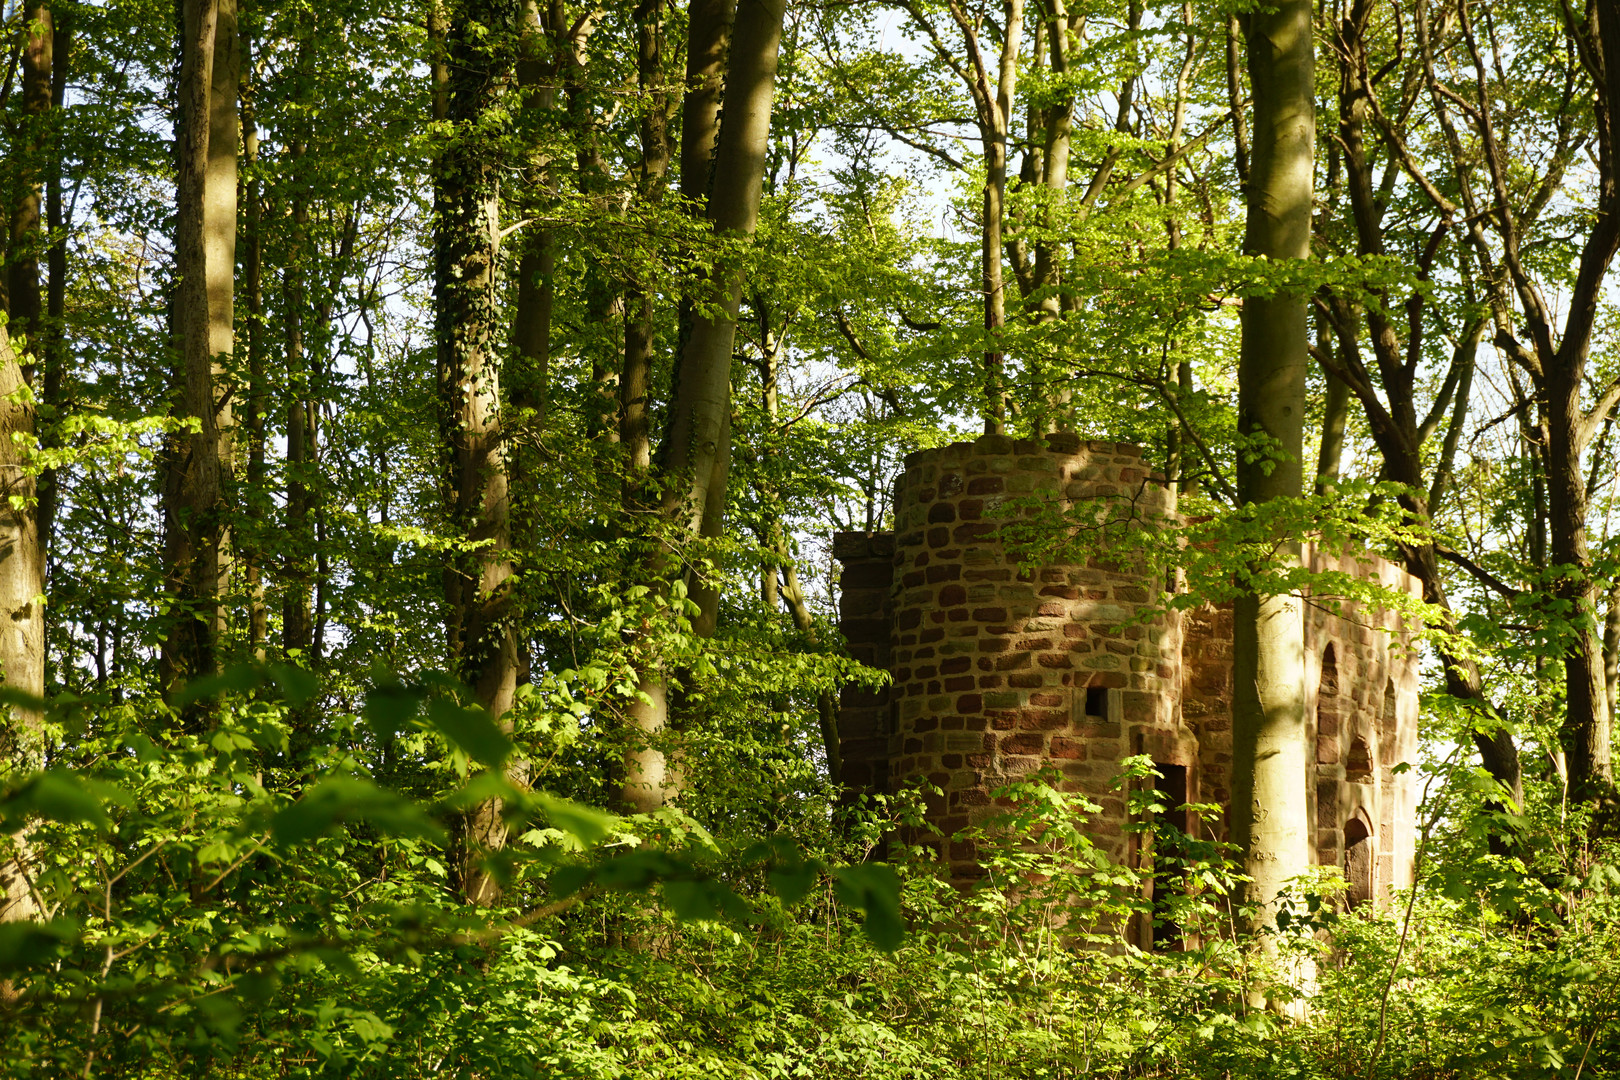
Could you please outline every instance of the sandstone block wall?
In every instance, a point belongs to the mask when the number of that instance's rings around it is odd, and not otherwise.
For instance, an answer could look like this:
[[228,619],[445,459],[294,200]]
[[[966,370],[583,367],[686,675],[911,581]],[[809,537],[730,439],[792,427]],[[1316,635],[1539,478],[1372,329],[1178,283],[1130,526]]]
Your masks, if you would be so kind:
[[[1131,622],[1158,595],[1162,582],[1117,566],[1046,566],[1022,571],[999,538],[998,526],[1018,511],[1008,501],[1043,497],[1074,507],[1094,499],[1150,528],[1173,514],[1169,494],[1135,447],[1059,434],[1037,441],[990,436],[910,455],[896,485],[893,534],[839,534],[834,552],[843,563],[841,625],[854,657],[892,673],[892,685],[878,692],[846,690],[841,704],[842,782],[854,791],[892,790],[923,777],[944,792],[928,806],[931,820],[947,836],[987,813],[995,787],[1046,765],[1057,766],[1068,786],[1103,806],[1092,822],[1093,838],[1121,859],[1144,857],[1126,845],[1124,801],[1110,784],[1124,756],[1144,753],[1176,775],[1189,800],[1227,805],[1231,764],[1231,612],[1213,607]],[[1386,632],[1393,616],[1310,606],[1307,624],[1310,737],[1317,748],[1306,779],[1318,860],[1363,877],[1370,897],[1410,881],[1414,808],[1411,780],[1391,770],[1416,752],[1416,664]],[[1388,584],[1408,589],[1416,584],[1385,561],[1308,551],[1311,566],[1377,575]],[[978,873],[970,848],[950,851],[953,872],[964,878]],[[1202,829],[1225,834],[1223,820],[1199,823]]]

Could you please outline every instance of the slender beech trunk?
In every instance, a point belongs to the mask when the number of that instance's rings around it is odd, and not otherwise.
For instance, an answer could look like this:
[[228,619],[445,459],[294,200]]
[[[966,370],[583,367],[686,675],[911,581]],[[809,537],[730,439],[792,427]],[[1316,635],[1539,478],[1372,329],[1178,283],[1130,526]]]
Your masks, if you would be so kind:
[[[1299,597],[1249,594],[1238,597],[1234,618],[1232,839],[1242,850],[1250,902],[1259,907],[1258,925],[1272,925],[1287,882],[1308,867],[1311,843],[1307,834],[1307,766],[1303,613]],[[1247,199],[1245,253],[1274,260],[1310,258],[1314,131],[1312,12],[1310,0],[1284,0],[1272,10],[1249,13],[1246,28],[1249,79],[1254,91],[1254,138]],[[1262,462],[1239,457],[1239,495],[1250,505],[1302,494],[1303,428],[1308,347],[1305,306],[1300,300],[1278,296],[1244,301],[1239,382],[1239,430],[1245,436],[1266,438],[1271,449]],[[1300,551],[1297,539],[1278,536],[1278,558],[1297,563]]]
[[[315,434],[306,333],[308,305],[307,284],[309,253],[305,239],[309,228],[308,195],[295,176],[291,211],[292,241],[283,275],[284,356],[287,391],[285,422],[286,438],[285,546],[284,571],[286,582],[282,607],[282,642],[284,655],[306,657],[313,643],[314,540],[311,529],[312,500],[310,482]],[[303,155],[303,144],[295,139],[288,145],[288,159],[296,172]]]
[[[255,110],[256,84],[250,37],[245,31],[241,34],[242,78],[241,120],[243,161],[249,173],[243,192],[245,200],[242,269],[245,302],[248,381],[243,423],[247,455],[245,482],[242,504],[253,521],[258,522],[267,508],[266,475],[266,407],[268,398],[264,355],[263,258],[263,212],[262,184],[257,174],[259,139]],[[263,529],[246,529],[237,537],[248,608],[248,645],[256,660],[265,659],[268,621],[263,577],[266,535]]]
[[26,4],[22,15],[28,28],[19,56],[19,92],[21,112],[17,126],[18,144],[14,152],[19,168],[16,198],[10,209],[7,278],[10,317],[8,329],[14,343],[25,348],[19,358],[30,386],[34,384],[34,370],[41,358],[43,312],[39,255],[43,247],[42,216],[45,176],[50,169],[53,27],[52,12],[46,4]]
[[[730,457],[731,364],[743,279],[741,266],[725,263],[716,268],[720,310],[697,313],[678,363],[673,415],[663,451],[667,477],[660,509],[677,542],[698,538],[721,521],[722,500],[711,504],[711,493],[723,497]],[[786,0],[740,0],[732,30],[725,82],[725,114],[716,148],[708,214],[713,230],[721,236],[749,236],[755,231],[762,196],[769,127]],[[652,809],[666,801],[664,753],[658,744],[668,720],[668,687],[656,665],[641,673],[644,698],[628,713],[634,742],[627,752],[623,801],[639,810]],[[656,559],[655,578],[669,578],[666,560]]]
[[[769,550],[762,571],[762,596],[769,610],[774,613],[778,599],[785,603],[795,626],[810,649],[819,649],[820,641],[802,584],[797,573],[788,532],[783,525],[779,494],[764,476],[756,474],[757,491],[766,509],[766,533]],[[836,785],[841,783],[842,773],[837,699],[833,693],[824,691],[817,695],[818,720],[830,781]],[[760,366],[762,408],[771,430],[775,430],[779,415],[779,363],[783,348],[781,335],[765,334],[763,361]]]
[[[481,126],[497,105],[506,76],[503,35],[516,30],[516,5],[493,0],[467,0],[446,18],[444,53],[448,68],[448,118],[453,128],[436,162],[434,243],[438,413],[441,448],[441,497],[451,535],[469,542],[470,550],[448,553],[443,578],[449,654],[458,674],[472,688],[476,701],[499,719],[511,710],[516,692],[517,648],[511,613],[512,572],[507,473],[501,437],[500,363],[495,339],[499,225],[497,149]],[[490,801],[468,812],[462,821],[454,876],[463,896],[472,903],[492,903],[500,889],[482,868],[479,853],[504,846],[505,832],[498,805]]]
[[[10,216],[8,282],[9,324],[0,330],[0,496],[0,578],[0,613],[6,621],[0,635],[0,678],[6,686],[37,696],[44,694],[44,609],[37,599],[45,590],[44,536],[38,515],[36,479],[25,471],[22,446],[36,435],[36,407],[31,400],[19,400],[25,387],[37,394],[49,335],[41,299],[39,254],[46,241],[41,216],[47,175],[56,173],[51,137],[54,34],[50,7],[31,3],[22,14],[29,28],[20,55],[19,177]],[[37,762],[34,740],[41,717],[31,708],[13,705],[9,721],[0,722],[0,761],[19,754],[23,762]]]
[[1000,434],[1004,431],[1009,396],[1005,383],[1005,359],[1001,339],[1007,321],[1002,256],[1011,108],[1016,77],[1023,17],[1023,0],[1005,0],[1003,14],[1003,40],[996,80],[993,86],[978,49],[977,28],[955,2],[951,9],[965,37],[980,88],[976,96],[986,175],[981,202],[981,286],[983,294],[985,344],[982,364],[985,392],[984,433]]
[[1340,476],[1350,397],[1350,387],[1329,371],[1325,376],[1326,384],[1323,424],[1316,471],[1316,487],[1318,494],[1336,486]]
[[[1039,181],[1043,198],[1042,222],[1044,235],[1035,241],[1030,286],[1037,296],[1036,321],[1042,323],[1057,321],[1065,310],[1061,293],[1061,244],[1055,237],[1063,216],[1072,137],[1073,92],[1067,91],[1042,112],[1042,147],[1039,156]],[[1063,0],[1051,0],[1049,17],[1040,24],[1045,27],[1051,72],[1058,85],[1066,87],[1070,68],[1070,36],[1077,30],[1080,15],[1071,16]],[[1051,432],[1073,424],[1068,408],[1073,395],[1068,379],[1049,390],[1046,429]],[[1038,32],[1035,46],[1039,50],[1041,36]]]
[[[182,7],[182,47],[178,144],[175,324],[179,362],[176,416],[195,422],[196,430],[171,437],[167,446],[164,488],[165,574],[171,613],[161,652],[161,681],[167,691],[217,668],[225,619],[223,600],[229,577],[226,491],[231,459],[231,414],[226,373],[233,348],[233,295],[235,266],[238,57],[235,0],[184,0]],[[205,714],[194,710],[187,723],[197,725]]]
[[[513,362],[505,377],[510,407],[507,466],[512,497],[510,527],[513,550],[520,553],[536,550],[534,490],[542,453],[539,443],[549,421],[552,327],[556,293],[555,268],[556,235],[551,226],[526,224],[518,233],[517,291],[511,331]],[[557,108],[559,75],[564,63],[568,18],[564,0],[548,0],[543,9],[539,0],[521,0],[516,74],[518,105],[524,115],[540,120]],[[531,198],[518,201],[522,216],[543,216],[551,208],[545,195],[552,187],[551,156],[542,150],[529,154],[525,180]],[[532,660],[530,640],[519,634],[517,682],[522,685],[531,681]]]
[[[14,348],[8,328],[0,324],[0,612],[6,623],[0,635],[0,679],[6,687],[40,698],[45,693],[44,610],[39,598],[44,591],[44,551],[36,510],[36,481],[27,470],[22,446],[36,435],[36,410],[32,401],[23,396],[32,365]],[[42,714],[28,705],[10,705],[5,710],[10,716],[0,717],[0,763],[21,764],[25,770],[43,763],[37,742]],[[16,894],[10,864],[0,867],[6,890],[2,903],[10,904],[27,894]]]
[[[535,225],[520,232],[521,249],[512,335],[518,369],[508,381],[514,410],[527,415],[533,431],[542,431],[547,423],[552,324],[555,295],[555,240],[552,228]],[[540,116],[556,108],[556,63],[547,64],[545,56],[548,37],[559,39],[566,31],[566,15],[560,2],[551,3],[543,19],[536,0],[524,0],[521,13],[522,42],[517,71],[522,107]],[[531,186],[543,187],[547,161],[534,160],[529,169]],[[520,487],[519,475],[523,470],[522,453],[516,452],[511,461],[514,484]]]
[[[7,328],[0,324],[0,474],[5,478],[0,500],[0,610],[7,624],[0,636],[0,678],[8,688],[41,698],[44,693],[44,609],[38,599],[44,587],[44,557],[34,509],[35,482],[23,469],[22,455],[14,436],[30,439],[35,433],[35,412],[32,403],[17,398],[26,384],[21,358],[13,348]],[[27,771],[44,763],[39,742],[41,715],[31,707],[12,705],[0,722],[0,762]],[[0,922],[30,918],[40,913],[36,899],[20,864],[28,862],[30,845],[25,831],[8,838],[19,854],[19,860],[0,861]],[[0,981],[0,1001],[10,997],[10,983]],[[24,500],[19,508],[12,500]]]
[[[50,234],[47,247],[48,280],[44,332],[42,336],[44,372],[40,402],[54,410],[62,405],[62,385],[67,363],[64,321],[67,271],[67,226],[63,203],[64,166],[62,115],[71,49],[72,33],[70,13],[58,13],[52,22],[51,107],[53,111],[51,167],[46,183],[46,223]],[[58,495],[56,469],[47,469],[39,476],[39,531],[49,573]],[[56,436],[49,431],[42,433],[42,446],[57,446]]]
[[1620,689],[1620,578],[1611,583],[1607,593],[1604,625],[1603,648],[1606,697],[1609,715],[1613,717],[1616,711],[1617,693]]
[[[691,0],[688,17],[688,45],[682,113],[680,195],[692,214],[707,215],[719,133],[720,103],[725,80],[726,60],[737,0]],[[642,811],[662,805],[668,796],[672,778],[656,736],[667,728],[669,713],[668,674],[657,657],[643,654],[638,664],[637,696],[627,708],[627,724],[635,741],[626,753],[622,802],[628,807]],[[691,338],[694,307],[689,296],[683,296],[678,316],[681,345]],[[642,451],[638,440],[627,448],[630,467],[637,469]],[[669,572],[656,553],[648,556],[655,578]],[[679,397],[682,367],[678,364],[673,374],[672,397]],[[659,448],[665,457],[672,443],[667,430]],[[632,425],[640,416],[627,420],[625,431],[635,435]],[[667,458],[658,464],[667,469]],[[627,491],[627,503],[635,494]],[[646,452],[651,466],[651,447]]]
[[[651,431],[650,404],[652,363],[654,355],[654,290],[656,283],[647,260],[647,269],[634,273],[626,286],[624,356],[619,383],[620,405],[620,438],[625,454],[627,470],[625,498],[631,513],[642,507],[644,486],[651,468]],[[639,131],[641,158],[638,169],[638,197],[645,206],[662,203],[673,152],[669,131],[670,95],[663,74],[664,31],[661,0],[641,0],[635,11],[638,39],[638,87],[642,101]]]

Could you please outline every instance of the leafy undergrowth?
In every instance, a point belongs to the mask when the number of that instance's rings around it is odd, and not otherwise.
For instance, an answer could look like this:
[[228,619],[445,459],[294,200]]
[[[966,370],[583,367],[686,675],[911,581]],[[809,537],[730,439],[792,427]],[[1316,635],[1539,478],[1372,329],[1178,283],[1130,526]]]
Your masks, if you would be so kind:
[[[942,839],[926,829],[922,792],[794,821],[778,836],[723,836],[678,810],[624,819],[517,784],[501,771],[511,746],[489,719],[458,705],[452,687],[390,685],[371,693],[348,735],[289,771],[284,709],[245,705],[205,737],[160,730],[134,709],[66,717],[76,755],[12,784],[0,799],[0,827],[44,917],[0,926],[0,1072],[7,1076],[244,1077],[916,1078],[1219,1077],[1603,1077],[1620,1071],[1620,907],[1612,861],[1582,848],[1579,874],[1505,862],[1459,832],[1408,908],[1343,913],[1331,875],[1303,882],[1278,948],[1282,971],[1315,970],[1307,1006],[1232,928],[1242,922],[1230,849],[1168,828],[1144,758],[1119,777],[1137,851],[1153,851],[1161,897],[1149,901],[1149,873],[1121,864],[1086,828],[1091,805],[1040,774],[997,791],[999,813],[967,834]],[[465,863],[452,826],[466,805],[499,796],[514,840],[486,869],[504,882],[502,906],[476,909],[453,901]],[[414,777],[369,766],[354,751],[368,727],[443,768]],[[985,875],[970,886],[949,882],[937,851],[972,844]],[[1156,953],[1127,946],[1155,922],[1185,947]],[[279,680],[295,700],[296,674],[266,669],[248,690]]]

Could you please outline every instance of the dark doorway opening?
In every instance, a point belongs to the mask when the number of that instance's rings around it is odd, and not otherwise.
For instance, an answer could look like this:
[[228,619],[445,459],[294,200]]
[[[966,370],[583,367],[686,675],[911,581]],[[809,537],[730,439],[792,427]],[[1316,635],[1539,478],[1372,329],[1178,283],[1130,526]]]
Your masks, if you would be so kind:
[[1155,791],[1164,810],[1154,821],[1151,948],[1160,952],[1180,951],[1185,945],[1185,935],[1175,916],[1176,901],[1185,891],[1185,862],[1187,851],[1188,814],[1183,808],[1188,801],[1188,771],[1186,766],[1155,762],[1157,774]]

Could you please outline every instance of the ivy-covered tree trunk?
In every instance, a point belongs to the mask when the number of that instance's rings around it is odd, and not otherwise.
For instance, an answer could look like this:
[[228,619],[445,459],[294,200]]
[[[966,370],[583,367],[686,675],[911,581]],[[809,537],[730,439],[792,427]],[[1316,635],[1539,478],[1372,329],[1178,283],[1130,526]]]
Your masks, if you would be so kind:
[[[1248,593],[1237,598],[1234,622],[1233,772],[1231,790],[1231,836],[1242,852],[1250,902],[1258,906],[1260,924],[1272,923],[1288,880],[1306,870],[1311,846],[1307,832],[1307,739],[1302,602],[1298,596]],[[1254,101],[1253,147],[1248,188],[1245,253],[1274,261],[1306,259],[1310,254],[1314,140],[1312,9],[1308,0],[1284,0],[1272,10],[1249,13],[1246,26],[1248,65]],[[1252,445],[1239,456],[1238,483],[1242,502],[1253,505],[1302,495],[1303,430],[1308,343],[1305,305],[1300,299],[1278,295],[1244,300],[1239,381],[1239,431]],[[1296,563],[1301,555],[1297,539],[1279,535],[1276,559]]]
[[[44,692],[44,611],[39,599],[44,590],[44,556],[34,505],[35,483],[23,467],[22,449],[15,437],[30,440],[35,432],[35,410],[31,403],[17,399],[26,385],[23,366],[5,326],[0,324],[0,474],[5,478],[0,490],[0,617],[0,679],[6,688],[40,698]],[[20,768],[23,774],[43,764],[39,741],[42,716],[33,707],[12,704],[0,716],[0,769]],[[0,861],[0,921],[28,918],[39,912],[33,893],[16,861]],[[25,833],[10,838],[26,860],[28,847]]]
[[[37,409],[31,397],[40,390],[39,370],[54,360],[50,342],[60,334],[43,317],[38,257],[45,240],[40,221],[48,171],[54,179],[60,165],[52,151],[60,141],[51,137],[55,119],[53,47],[56,43],[50,8],[31,4],[23,12],[27,30],[20,55],[21,118],[13,134],[20,137],[16,155],[15,200],[10,210],[7,279],[8,323],[0,325],[0,684],[38,699],[45,691],[45,638],[44,605],[47,531],[41,529],[37,485],[26,459],[27,446],[37,435]],[[14,703],[0,709],[0,770],[16,768],[25,773],[42,765],[41,714],[32,704]],[[5,838],[4,846],[18,858],[0,861],[0,922],[38,917],[41,907],[23,869],[31,857],[27,831]],[[10,982],[0,982],[0,1002],[13,996]],[[25,339],[25,353],[18,350],[12,332]]]
[[186,0],[182,5],[182,45],[179,112],[174,317],[179,364],[174,414],[194,424],[194,430],[172,436],[167,442],[164,485],[164,565],[170,613],[161,653],[161,681],[168,692],[217,668],[225,618],[224,598],[229,578],[226,488],[231,472],[231,407],[227,375],[234,346],[234,290],[237,186],[237,144],[238,38],[235,0]]
[[[15,197],[9,213],[8,320],[0,335],[0,679],[8,687],[36,696],[43,695],[45,652],[43,607],[38,599],[45,591],[45,553],[37,507],[37,484],[26,468],[24,448],[36,435],[36,407],[26,396],[41,389],[39,375],[49,335],[43,309],[39,257],[46,238],[41,227],[46,173],[56,171],[52,153],[53,23],[49,6],[31,3],[22,10],[25,27],[19,58],[20,116],[14,129]],[[40,715],[29,707],[11,706],[0,737],[0,762],[21,752],[22,760],[32,760]]]
[[[729,468],[732,354],[743,283],[742,266],[726,259],[715,270],[719,309],[697,312],[678,363],[672,415],[663,446],[664,480],[661,515],[674,543],[682,546],[706,534],[712,535],[718,523]],[[725,81],[725,111],[715,152],[707,215],[716,235],[730,238],[751,236],[757,226],[786,0],[740,0],[732,29]],[[641,675],[639,698],[628,711],[632,745],[627,749],[621,799],[636,810],[652,809],[666,802],[666,761],[660,743],[668,721],[667,675],[652,657]],[[668,578],[667,560],[657,559],[656,576]],[[700,618],[699,633],[714,629]]]
[[[496,348],[496,291],[500,236],[496,110],[506,77],[503,55],[515,26],[515,5],[494,0],[468,0],[448,12],[444,51],[448,61],[448,119],[453,127],[436,163],[434,182],[435,325],[442,503],[448,530],[456,545],[446,556],[443,583],[449,653],[457,674],[471,687],[477,702],[498,720],[512,709],[517,683],[517,649],[513,613],[508,481],[501,435],[500,358]],[[456,872],[462,895],[474,904],[492,902],[499,888],[481,867],[481,853],[504,846],[505,832],[497,804],[485,803],[468,812],[462,822]]]

